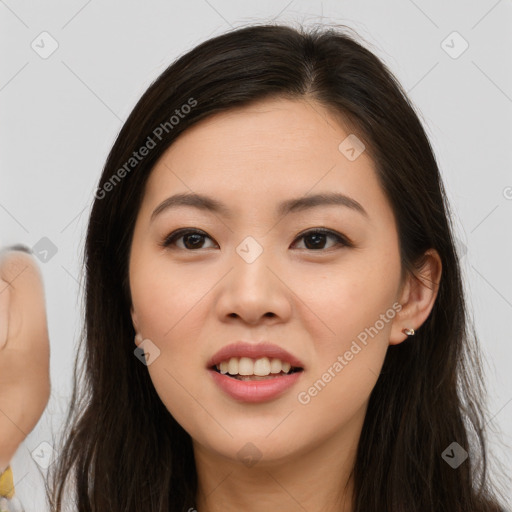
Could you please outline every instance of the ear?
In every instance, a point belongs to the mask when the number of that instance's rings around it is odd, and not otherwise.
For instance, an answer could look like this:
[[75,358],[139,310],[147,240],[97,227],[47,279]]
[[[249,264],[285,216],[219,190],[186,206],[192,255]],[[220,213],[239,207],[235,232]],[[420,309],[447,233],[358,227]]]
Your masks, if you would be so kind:
[[425,262],[419,271],[419,276],[408,275],[405,280],[401,288],[399,302],[403,306],[394,318],[390,336],[389,345],[399,344],[408,338],[408,335],[401,331],[405,328],[412,328],[417,331],[428,317],[434,305],[437,296],[442,270],[441,258],[435,249],[430,249],[425,252],[424,258]]
[[142,336],[139,334],[138,319],[137,314],[134,309],[132,304],[130,308],[130,313],[132,320],[133,325],[136,333],[135,339],[135,343],[138,347],[143,340]]

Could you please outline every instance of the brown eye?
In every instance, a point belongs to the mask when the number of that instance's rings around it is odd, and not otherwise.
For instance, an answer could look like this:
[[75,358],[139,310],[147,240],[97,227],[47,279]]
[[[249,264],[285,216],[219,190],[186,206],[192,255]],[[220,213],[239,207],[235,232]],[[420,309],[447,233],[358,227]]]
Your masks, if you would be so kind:
[[[162,245],[165,247],[175,246],[180,249],[189,250],[203,249],[204,239],[207,238],[211,239],[206,233],[196,230],[187,230],[181,229],[170,234],[164,241]],[[181,239],[183,239],[183,246],[177,245],[176,242]]]
[[351,246],[350,242],[343,236],[333,231],[324,229],[314,229],[300,235],[296,240],[304,239],[305,243],[306,249],[315,251],[325,249],[326,240],[330,238],[336,241],[335,243],[326,249],[338,246]]
[[[305,243],[305,249],[317,252],[335,247],[352,247],[351,243],[347,238],[336,232],[325,229],[312,229],[300,235],[296,240],[304,239]],[[198,230],[184,229],[180,229],[167,236],[161,245],[166,248],[176,248],[189,251],[214,247],[216,246],[204,247],[205,239],[213,240],[205,232]],[[334,243],[327,247],[325,245],[329,239],[334,240]],[[180,239],[184,239],[181,244],[177,243]]]

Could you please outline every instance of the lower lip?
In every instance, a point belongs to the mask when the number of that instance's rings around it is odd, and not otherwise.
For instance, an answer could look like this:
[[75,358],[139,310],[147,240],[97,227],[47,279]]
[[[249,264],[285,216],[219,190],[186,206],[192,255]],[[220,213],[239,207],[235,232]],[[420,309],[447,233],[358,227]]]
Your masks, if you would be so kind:
[[241,381],[220,373],[214,370],[210,369],[208,370],[216,384],[226,393],[236,400],[255,403],[267,401],[277,397],[296,383],[304,371],[300,371],[290,374],[264,380],[250,381]]

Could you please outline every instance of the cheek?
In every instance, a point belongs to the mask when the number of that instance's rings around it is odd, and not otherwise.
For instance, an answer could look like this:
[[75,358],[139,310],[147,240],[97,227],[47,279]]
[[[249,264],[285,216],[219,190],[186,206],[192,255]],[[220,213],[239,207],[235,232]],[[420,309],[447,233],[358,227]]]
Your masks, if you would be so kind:
[[389,343],[389,333],[396,311],[393,307],[393,293],[379,292],[369,287],[369,281],[355,278],[343,281],[346,288],[337,287],[329,291],[332,301],[324,297],[323,320],[333,332],[322,330],[322,336],[318,336],[315,345],[315,362],[297,392],[298,413],[296,417],[305,419],[299,428],[304,439],[314,436],[331,435],[341,427],[362,420],[369,397],[378,379]]
[[133,274],[131,281],[132,300],[136,312],[140,330],[144,337],[157,340],[167,344],[174,337],[174,333],[185,325],[190,326],[190,317],[206,293],[214,283],[213,279],[206,276],[198,278],[197,269],[174,268],[167,263],[155,259],[150,263],[144,266],[142,271]]
[[[361,258],[321,276],[314,281],[318,286],[312,287],[303,285],[299,292],[315,315],[304,314],[302,318],[309,318],[308,331],[315,343],[315,363],[310,369],[309,375],[300,390],[302,394],[297,397],[299,403],[311,412],[327,421],[326,414],[335,422],[352,414],[366,402],[378,378],[389,344],[389,335],[393,321],[401,307],[396,301],[396,286],[399,280],[400,272],[397,255],[391,254],[387,257]],[[301,283],[313,282],[303,273]]]
[[204,317],[210,309],[204,296],[216,281],[213,275],[198,279],[197,270],[182,270],[171,269],[168,262],[164,264],[154,260],[132,273],[130,281],[133,305],[136,313],[139,330],[143,337],[150,340],[157,348],[159,354],[147,368],[156,391],[165,406],[174,417],[186,430],[193,429],[194,425],[192,410],[194,402],[191,396],[200,396],[200,389],[196,389],[198,375],[205,371],[200,348],[194,340],[200,339],[199,333]]
[[[298,298],[296,302],[301,320],[309,332],[309,337],[315,341],[317,353],[329,354],[332,359],[334,353],[344,352],[350,347],[352,340],[358,339],[364,343],[365,338],[387,341],[391,326],[391,321],[396,315],[395,301],[400,274],[398,256],[393,253],[384,257],[376,257],[371,254],[359,257],[350,258],[319,273],[318,268],[303,269],[299,272],[290,272],[286,279],[291,285]],[[377,329],[378,335],[373,328]]]

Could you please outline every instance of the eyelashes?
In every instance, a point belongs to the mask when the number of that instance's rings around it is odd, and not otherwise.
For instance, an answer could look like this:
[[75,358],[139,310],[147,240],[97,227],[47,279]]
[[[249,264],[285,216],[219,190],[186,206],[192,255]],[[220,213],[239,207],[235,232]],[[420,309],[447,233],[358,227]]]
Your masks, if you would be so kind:
[[[306,240],[313,241],[311,247],[305,247],[306,250],[313,252],[324,252],[331,249],[347,247],[353,247],[352,242],[345,236],[333,230],[322,228],[314,228],[300,234],[294,240],[293,245],[298,240]],[[189,252],[194,252],[204,248],[201,240],[206,239],[214,240],[203,231],[189,228],[182,228],[173,232],[166,237],[160,245],[165,248],[182,250]],[[329,238],[335,241],[334,245],[326,248],[322,247],[324,241],[327,241]],[[190,247],[184,246],[180,247],[175,243],[182,238]],[[213,247],[205,247],[208,249]]]
[[[175,246],[176,241],[180,239],[180,238],[184,238],[188,235],[194,235],[195,239],[195,245],[197,245],[197,240],[203,238],[211,238],[204,232],[199,230],[191,229],[186,228],[175,231],[166,237],[162,245],[163,247],[167,248],[171,246]],[[179,247],[177,248],[186,250],[188,249]],[[192,250],[198,250],[197,249],[190,249]],[[200,250],[203,247],[199,247]]]

